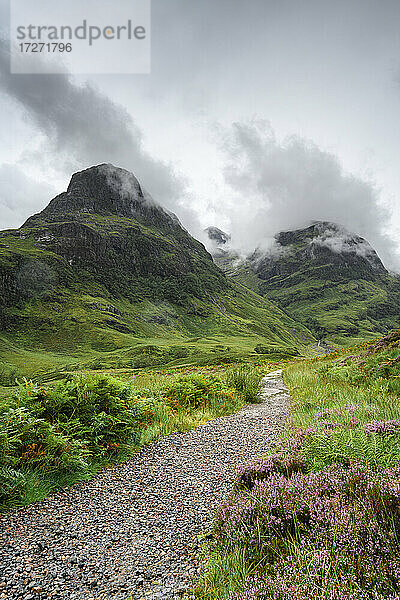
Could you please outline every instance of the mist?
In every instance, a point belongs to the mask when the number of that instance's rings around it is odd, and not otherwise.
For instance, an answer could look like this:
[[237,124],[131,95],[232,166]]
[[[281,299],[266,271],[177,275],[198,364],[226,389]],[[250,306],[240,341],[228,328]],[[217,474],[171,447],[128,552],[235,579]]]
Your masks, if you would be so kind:
[[396,246],[386,233],[391,215],[380,201],[379,191],[373,182],[366,181],[345,172],[334,155],[321,150],[316,144],[296,136],[279,141],[269,123],[261,120],[234,123],[231,128],[221,129],[221,149],[225,157],[224,178],[234,193],[229,208],[232,245],[245,253],[252,251],[257,246],[267,249],[273,245],[275,234],[280,231],[301,228],[316,220],[329,221],[344,227],[350,232],[360,235],[370,242],[388,268],[399,269],[400,261]]

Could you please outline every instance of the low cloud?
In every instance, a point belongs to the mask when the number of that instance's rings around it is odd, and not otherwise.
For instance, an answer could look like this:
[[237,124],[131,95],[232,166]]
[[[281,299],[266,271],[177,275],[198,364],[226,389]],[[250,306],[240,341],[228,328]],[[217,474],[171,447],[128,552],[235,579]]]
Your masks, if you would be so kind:
[[312,239],[310,243],[319,246],[328,248],[333,252],[340,254],[346,253],[349,254],[355,254],[367,259],[375,256],[374,250],[366,240],[351,234],[343,228],[336,228],[332,229],[327,229],[320,235]]
[[380,203],[378,190],[373,184],[346,173],[335,156],[323,151],[314,144],[298,137],[292,137],[280,143],[266,121],[258,120],[244,123],[235,123],[231,129],[222,131],[221,146],[226,158],[224,173],[225,180],[234,192],[234,200],[230,205],[232,244],[250,251],[256,246],[270,248],[273,244],[274,234],[280,231],[299,228],[318,220],[336,223],[343,226],[352,233],[358,234],[370,241],[388,268],[399,268],[400,262],[395,243],[386,235],[390,214]]

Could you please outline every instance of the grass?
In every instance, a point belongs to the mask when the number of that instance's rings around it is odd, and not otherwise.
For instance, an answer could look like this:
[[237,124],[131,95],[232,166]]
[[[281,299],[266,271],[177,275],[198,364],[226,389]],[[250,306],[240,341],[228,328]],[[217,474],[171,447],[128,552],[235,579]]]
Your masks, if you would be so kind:
[[271,363],[260,362],[255,364],[196,367],[142,372],[118,378],[104,373],[75,374],[65,380],[51,385],[43,386],[27,381],[0,399],[0,504],[5,508],[26,504],[41,499],[56,489],[87,479],[106,466],[130,458],[138,448],[160,436],[177,431],[187,431],[208,420],[235,412],[247,402],[256,402],[260,379]]
[[210,552],[206,552],[207,567],[204,571],[198,584],[196,590],[196,597],[217,600],[223,600],[234,594],[239,593],[244,587],[254,573],[254,569],[249,563],[246,558],[246,551],[240,544],[226,551],[219,549],[213,551],[211,546]]
[[394,332],[381,340],[363,344],[345,351],[336,352],[323,359],[302,360],[288,366],[283,375],[293,399],[289,424],[284,434],[271,449],[270,454],[244,467],[231,494],[218,509],[211,539],[204,547],[203,571],[195,589],[196,598],[204,600],[305,600],[311,597],[321,600],[369,600],[398,599],[400,592],[400,491],[400,387],[399,332]]
[[[139,370],[149,368],[204,366],[212,364],[227,364],[245,361],[256,361],[263,357],[254,350],[260,344],[269,350],[268,358],[272,360],[284,357],[286,353],[297,347],[293,339],[290,345],[281,345],[278,340],[266,339],[256,335],[226,335],[150,337],[143,339],[119,333],[118,348],[107,346],[109,338],[105,336],[104,347],[100,349],[100,345],[95,348],[75,346],[73,351],[68,349],[56,351],[29,350],[9,341],[8,337],[0,337],[0,386],[10,386],[18,379],[25,377],[41,381],[65,377],[65,373],[79,371],[114,371],[118,369],[133,373]],[[300,352],[304,351],[305,347],[300,347]]]
[[39,298],[5,308],[0,315],[0,325],[4,322],[4,331],[0,331],[0,385],[9,385],[15,370],[19,376],[43,378],[49,373],[64,373],[72,370],[156,367],[162,365],[202,365],[245,360],[255,357],[254,348],[260,344],[278,353],[296,349],[301,352],[315,340],[307,329],[294,321],[271,303],[250,291],[238,286],[213,298],[203,300],[193,299],[182,307],[167,301],[159,302],[148,300],[133,302],[119,298],[109,298],[109,294],[79,294],[67,289],[55,290],[51,298]]
[[[295,319],[303,323],[312,330],[316,336],[326,338],[342,346],[359,343],[366,339],[370,339],[389,330],[397,320],[397,300],[391,296],[390,287],[390,275],[372,282],[366,281],[361,278],[353,281],[328,281],[324,278],[306,279],[292,284],[288,281],[285,286],[274,289],[268,287],[268,297],[280,306],[285,306],[288,313]],[[390,312],[385,314],[386,303]]]

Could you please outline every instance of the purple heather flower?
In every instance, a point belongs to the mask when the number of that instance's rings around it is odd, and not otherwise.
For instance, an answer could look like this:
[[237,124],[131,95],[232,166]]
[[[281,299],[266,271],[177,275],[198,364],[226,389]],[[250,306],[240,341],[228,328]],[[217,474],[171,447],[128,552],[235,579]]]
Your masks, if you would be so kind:
[[[353,462],[346,468],[340,465],[330,465],[317,472],[306,473],[302,470],[283,473],[278,471],[288,458],[274,456],[253,463],[241,472],[253,477],[251,489],[237,488],[233,495],[226,501],[218,514],[215,524],[216,539],[226,547],[233,548],[238,544],[242,546],[250,563],[259,565],[256,575],[247,582],[245,591],[230,596],[230,600],[307,600],[312,597],[318,600],[368,600],[399,599],[397,593],[400,588],[400,548],[397,540],[400,527],[400,469],[387,469],[377,473],[369,465]],[[294,539],[299,552],[287,552]],[[261,473],[266,476],[258,479],[255,475]]]
[[396,420],[390,420],[386,421],[370,421],[364,425],[364,431],[369,435],[375,433],[379,435],[384,436],[396,435],[400,434],[400,422]]

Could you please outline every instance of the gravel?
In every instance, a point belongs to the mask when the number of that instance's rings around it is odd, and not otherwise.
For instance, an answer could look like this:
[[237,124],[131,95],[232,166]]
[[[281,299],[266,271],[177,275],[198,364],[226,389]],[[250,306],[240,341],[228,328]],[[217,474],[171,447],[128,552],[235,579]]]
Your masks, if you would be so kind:
[[276,371],[262,379],[261,402],[244,408],[235,414],[210,421],[192,431],[165,436],[145,447],[130,461],[104,470],[91,480],[77,484],[34,504],[0,516],[0,599],[42,600],[47,599],[89,600],[172,599],[182,597],[198,569],[197,558],[198,537],[210,528],[215,508],[230,489],[238,467],[260,453],[285,424],[289,398],[281,377],[281,371]]

